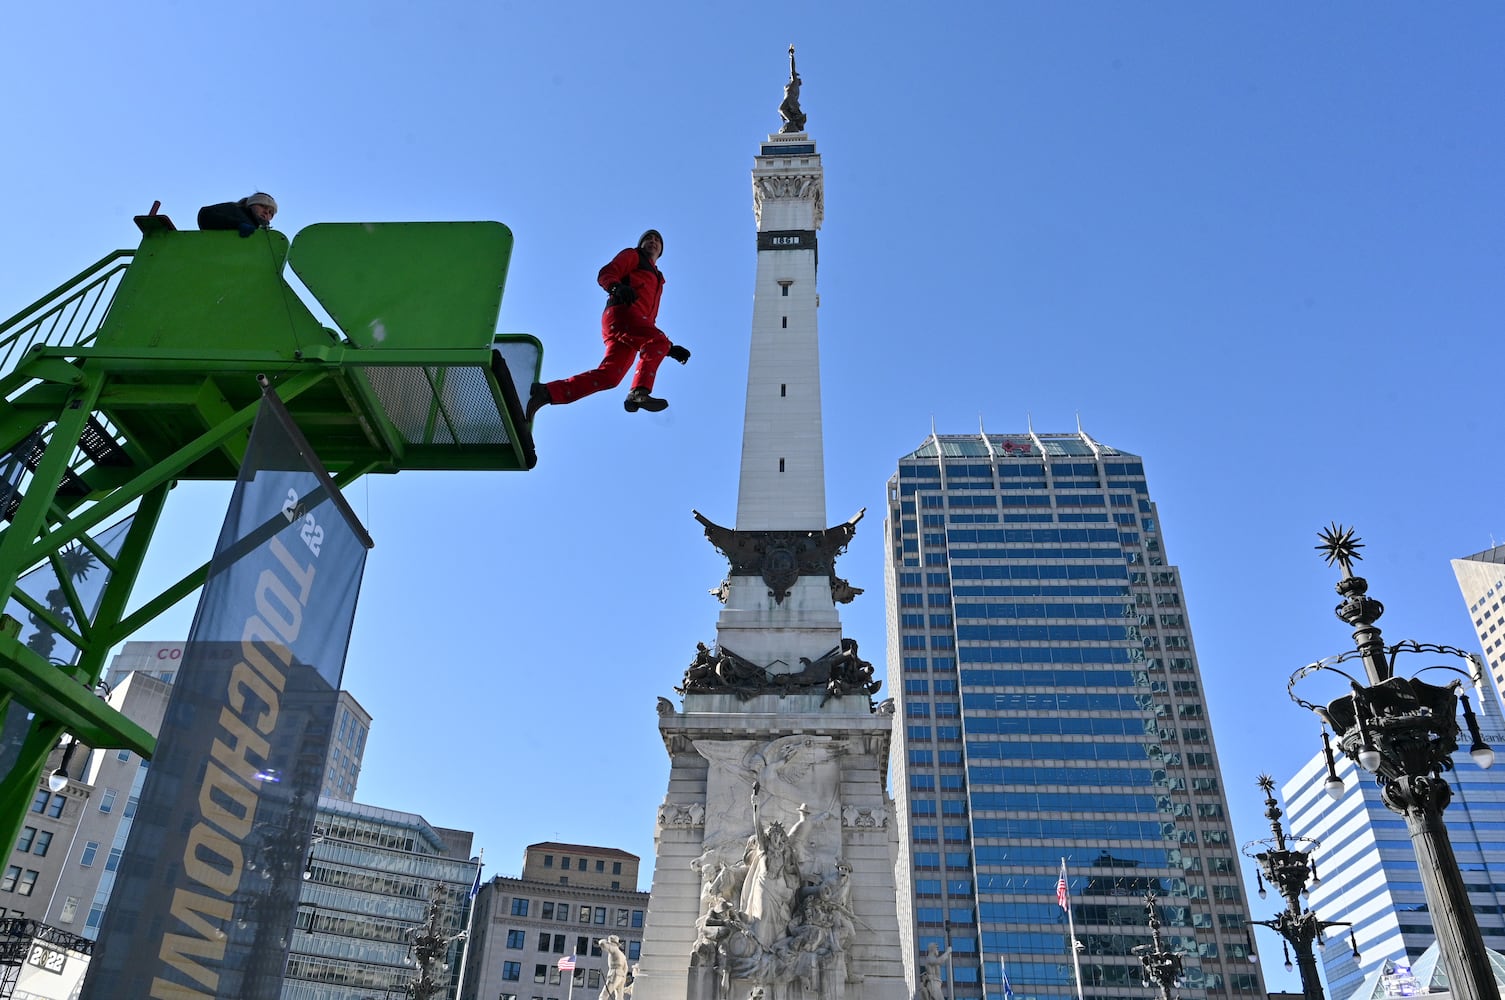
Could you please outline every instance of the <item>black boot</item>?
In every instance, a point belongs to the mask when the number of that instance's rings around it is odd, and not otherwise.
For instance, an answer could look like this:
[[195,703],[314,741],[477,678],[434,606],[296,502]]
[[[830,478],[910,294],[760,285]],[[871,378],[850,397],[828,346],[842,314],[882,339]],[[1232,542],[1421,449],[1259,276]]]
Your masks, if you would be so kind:
[[691,356],[691,352],[682,345],[672,345],[666,355],[671,359],[683,365],[687,363]]
[[648,389],[638,388],[631,389],[624,402],[624,408],[629,412],[635,412],[640,409],[655,412],[664,410],[668,405],[667,400],[650,395]]
[[528,422],[532,422],[537,411],[544,405],[548,405],[551,401],[547,388],[542,383],[532,383],[530,393],[525,412],[525,416]]

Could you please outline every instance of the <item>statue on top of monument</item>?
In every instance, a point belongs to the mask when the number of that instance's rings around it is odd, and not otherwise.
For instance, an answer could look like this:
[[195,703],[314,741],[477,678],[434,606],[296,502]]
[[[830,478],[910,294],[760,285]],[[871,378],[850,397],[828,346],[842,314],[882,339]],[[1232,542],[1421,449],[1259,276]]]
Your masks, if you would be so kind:
[[807,117],[802,111],[799,104],[799,98],[801,79],[795,68],[795,50],[792,43],[789,48],[790,70],[790,78],[784,89],[784,98],[779,107],[779,112],[784,122],[780,133],[798,133],[804,131]]

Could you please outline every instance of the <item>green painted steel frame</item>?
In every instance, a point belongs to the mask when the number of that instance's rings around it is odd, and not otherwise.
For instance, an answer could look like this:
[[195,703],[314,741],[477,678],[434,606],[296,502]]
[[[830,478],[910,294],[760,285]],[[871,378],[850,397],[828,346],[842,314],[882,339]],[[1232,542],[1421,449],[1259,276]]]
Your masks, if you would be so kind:
[[[331,335],[327,344],[304,333],[296,351],[138,343],[119,346],[74,320],[81,311],[107,313],[114,301],[102,295],[121,270],[119,250],[0,326],[0,351],[20,362],[0,379],[0,454],[11,453],[40,428],[52,427],[9,526],[0,531],[0,595],[15,599],[80,650],[76,663],[59,666],[20,641],[18,629],[0,630],[0,719],[14,700],[35,714],[13,768],[0,779],[0,846],[14,845],[50,755],[66,732],[94,748],[126,748],[150,758],[156,740],[94,694],[111,648],[204,583],[207,561],[128,614],[128,603],[170,490],[179,479],[234,479],[261,399],[255,376],[265,373],[301,424],[306,419],[311,443],[342,488],[365,474],[415,468],[470,470],[527,469],[533,464],[532,442],[512,380],[503,383],[488,346],[363,348]],[[83,615],[68,575],[59,571],[59,588],[72,604],[72,627],[37,600],[19,595],[18,580],[30,567],[52,561],[73,544],[87,545],[110,572],[94,616]],[[421,372],[428,392],[416,441],[394,422],[368,372],[381,367]],[[489,395],[504,433],[501,441],[464,444],[446,381],[453,376]],[[86,495],[61,491],[84,436],[97,415],[122,428],[116,442],[128,460],[114,468],[94,464],[85,475]],[[174,248],[151,231],[124,278],[133,283],[134,322],[151,321],[139,289]],[[109,557],[89,534],[127,512],[133,517],[119,552]],[[517,373],[523,385],[538,376],[542,348],[530,337],[494,338],[531,344],[533,371]],[[169,327],[175,291],[164,285],[160,309]],[[182,414],[164,435],[150,422],[165,413]],[[128,429],[141,413],[146,435]]]

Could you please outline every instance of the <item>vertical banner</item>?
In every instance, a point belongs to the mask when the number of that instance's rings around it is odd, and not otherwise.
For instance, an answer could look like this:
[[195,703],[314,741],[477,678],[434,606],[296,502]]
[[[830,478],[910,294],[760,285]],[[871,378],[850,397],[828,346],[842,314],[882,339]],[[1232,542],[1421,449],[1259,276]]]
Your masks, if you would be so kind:
[[274,1000],[278,997],[311,837],[365,557],[371,542],[274,392],[266,389],[201,597],[82,994],[82,1000],[233,998],[240,1000]]

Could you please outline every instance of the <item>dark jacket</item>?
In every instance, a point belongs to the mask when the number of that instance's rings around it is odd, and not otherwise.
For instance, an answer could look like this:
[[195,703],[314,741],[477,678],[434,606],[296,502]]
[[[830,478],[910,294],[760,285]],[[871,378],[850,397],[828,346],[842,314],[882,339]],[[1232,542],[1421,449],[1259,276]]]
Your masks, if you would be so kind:
[[245,224],[257,229],[261,225],[242,202],[227,202],[203,207],[198,211],[197,222],[200,230],[239,230]]
[[655,322],[665,279],[662,273],[636,248],[628,248],[618,253],[598,274],[598,282],[602,288],[608,290],[619,282],[626,281],[637,295],[635,301],[627,306],[608,306],[608,308],[627,308],[650,324]]

